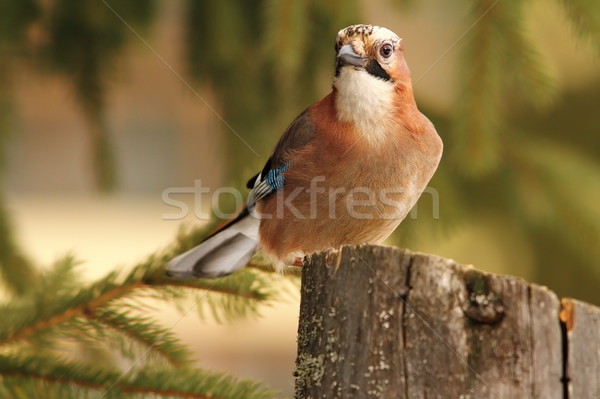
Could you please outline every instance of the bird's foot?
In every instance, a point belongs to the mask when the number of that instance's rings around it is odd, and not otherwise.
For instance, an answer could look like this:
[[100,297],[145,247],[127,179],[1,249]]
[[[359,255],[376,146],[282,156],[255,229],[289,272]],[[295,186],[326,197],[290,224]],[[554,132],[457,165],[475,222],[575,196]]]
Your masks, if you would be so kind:
[[292,264],[292,266],[298,267],[302,267],[303,265],[303,258],[296,258],[296,259]]

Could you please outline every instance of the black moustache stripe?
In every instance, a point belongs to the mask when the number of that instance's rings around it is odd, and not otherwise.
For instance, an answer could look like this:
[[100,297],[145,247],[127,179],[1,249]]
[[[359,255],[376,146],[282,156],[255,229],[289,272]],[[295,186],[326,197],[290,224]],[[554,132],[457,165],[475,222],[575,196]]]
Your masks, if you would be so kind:
[[341,70],[341,69],[343,65],[342,61],[339,59],[337,59],[336,63],[335,76],[338,77],[340,76]]
[[[391,77],[381,66],[376,60],[369,60],[365,66],[365,70],[370,74],[385,81],[392,81]],[[337,77],[339,77],[341,72],[342,67],[346,65],[342,61],[338,59],[336,64],[335,75]]]
[[376,60],[372,59],[367,62],[365,69],[371,75],[384,80],[387,81],[391,81],[391,77],[390,76],[381,66]]

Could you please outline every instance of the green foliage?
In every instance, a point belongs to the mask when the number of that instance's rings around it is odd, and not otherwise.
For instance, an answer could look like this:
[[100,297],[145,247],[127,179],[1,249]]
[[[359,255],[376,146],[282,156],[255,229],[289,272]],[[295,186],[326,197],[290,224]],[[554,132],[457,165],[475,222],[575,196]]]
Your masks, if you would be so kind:
[[[260,305],[266,305],[275,298],[274,284],[282,279],[279,275],[250,268],[228,277],[215,280],[171,280],[164,272],[164,262],[198,242],[206,233],[200,229],[181,234],[174,247],[151,256],[125,273],[115,271],[88,285],[78,280],[77,263],[71,255],[58,261],[40,276],[40,280],[21,295],[0,305],[0,384],[8,397],[19,397],[48,389],[50,397],[97,397],[99,392],[106,392],[105,397],[135,397],[153,394],[159,397],[179,397],[260,398],[273,397],[272,393],[254,382],[238,381],[225,375],[206,372],[193,367],[192,355],[170,329],[161,325],[152,315],[146,299],[150,298],[180,308],[184,315],[195,307],[202,319],[206,319],[206,309],[217,319],[227,321],[258,314]],[[117,363],[115,353],[123,360]],[[94,361],[89,361],[89,354],[93,355]]]
[[513,162],[520,167],[513,174],[517,198],[516,202],[520,207],[519,215],[524,218],[523,227],[550,232],[561,240],[572,251],[574,263],[586,265],[600,277],[600,271],[597,262],[600,257],[600,210],[598,206],[600,199],[600,172],[596,163],[569,148],[541,139],[533,140],[529,139],[512,148]]
[[0,287],[6,287],[10,293],[18,295],[24,294],[28,290],[30,285],[37,280],[36,273],[30,262],[23,253],[15,241],[12,231],[10,221],[1,197],[0,198]]
[[[120,346],[121,352],[130,354],[133,353],[132,357],[137,356],[136,352],[127,350],[127,344],[130,339],[136,342],[147,348],[151,348],[153,352],[157,352],[167,360],[175,365],[185,364],[189,362],[191,355],[186,347],[183,346],[169,329],[163,327],[147,316],[136,315],[132,310],[122,311],[118,307],[115,309],[100,309],[89,311],[86,315],[90,321],[90,324],[97,328],[102,335],[110,337],[110,333],[105,331],[107,327],[116,331],[126,336],[127,340],[123,340]],[[155,337],[159,337],[158,341]]]
[[26,29],[41,15],[38,1],[34,0],[5,0],[0,5],[0,51],[7,51],[7,46],[11,46],[11,50],[18,50],[19,48],[11,45],[15,43],[23,44],[26,40]]
[[247,398],[264,399],[273,397],[273,393],[255,382],[235,379],[222,373],[215,373],[194,369],[173,369],[154,367],[150,370],[138,370],[134,369],[124,372],[79,363],[72,361],[59,361],[55,358],[48,358],[41,356],[27,357],[10,355],[0,355],[0,392],[3,398],[12,399],[43,397],[48,399],[83,398],[142,398],[146,397],[183,398],[195,398],[199,399],[220,398],[243,399]]
[[573,23],[575,29],[583,38],[588,39],[595,48],[600,52],[600,5],[597,1],[591,0],[560,0],[565,9],[567,15]]
[[[419,101],[420,108],[432,119],[443,138],[447,154],[431,184],[440,193],[440,222],[433,219],[427,193],[419,203],[419,220],[406,219],[395,235],[396,242],[415,243],[423,236],[447,232],[467,221],[484,222],[486,215],[500,215],[523,231],[538,264],[538,279],[562,294],[558,283],[568,279],[571,293],[578,292],[581,279],[600,282],[598,266],[600,234],[600,164],[597,110],[599,81],[578,92],[560,94],[537,49],[539,44],[527,33],[527,1],[472,0],[463,38],[458,92],[453,113],[437,114]],[[258,258],[247,268],[224,279],[178,281],[165,277],[163,266],[167,260],[198,243],[206,232],[199,229],[181,233],[173,247],[152,256],[123,273],[115,271],[89,284],[80,280],[76,260],[68,255],[43,272],[33,267],[12,236],[9,214],[0,196],[0,280],[5,300],[0,306],[0,398],[135,397],[264,398],[274,396],[259,385],[196,369],[191,354],[172,332],[152,316],[155,304],[176,307],[183,315],[193,310],[203,320],[209,316],[221,322],[254,316],[288,286]],[[224,123],[217,130],[226,137],[231,180],[239,186],[263,164],[278,136],[296,114],[324,94],[333,69],[333,38],[340,28],[360,21],[359,1],[188,0],[180,17],[184,34],[184,55],[188,76],[200,87],[209,87],[219,98],[218,112]],[[11,73],[23,63],[68,80],[87,123],[95,182],[101,192],[115,188],[118,176],[105,111],[106,98],[127,46],[138,42],[137,32],[148,33],[157,14],[153,0],[5,0],[0,3],[0,166],[3,162],[13,115]],[[600,50],[600,3],[594,0],[558,0],[581,41]],[[398,0],[391,2],[407,13],[420,7],[418,1]],[[583,293],[592,301],[600,300],[595,290]]]
[[[274,142],[298,111],[306,107],[322,93],[322,86],[317,89],[319,80],[315,78],[324,66],[330,68],[333,64],[332,40],[314,40],[314,38],[333,38],[341,27],[357,21],[356,1],[338,1],[324,2],[313,0],[286,2],[266,0],[249,2],[242,0],[206,1],[188,0],[186,14],[186,54],[191,76],[200,83],[208,83],[215,88],[222,103],[228,105],[219,112],[227,124],[220,129],[227,139],[227,151],[231,159],[240,159],[232,170],[247,170],[248,175],[262,166]],[[241,185],[246,179],[237,172],[230,175],[235,184]],[[244,143],[238,136],[244,137]]]
[[[548,284],[560,294],[574,295],[575,291],[563,291],[556,277],[565,274],[564,259],[569,259],[577,268],[587,270],[586,274],[600,282],[598,244],[600,240],[600,221],[597,210],[600,166],[597,150],[597,112],[594,107],[598,97],[585,92],[557,94],[556,85],[550,77],[533,41],[529,37],[523,21],[533,17],[525,13],[526,1],[502,2],[479,0],[474,2],[472,19],[477,22],[465,40],[461,75],[462,91],[457,99],[457,107],[453,118],[438,114],[436,126],[451,127],[452,137],[445,137],[446,156],[431,186],[440,188],[440,196],[444,199],[442,215],[447,221],[481,220],[487,215],[503,215],[530,237],[529,246],[539,265],[538,281]],[[595,2],[563,2],[576,28],[589,41],[597,43],[600,38],[596,28],[600,9]],[[597,94],[599,82],[593,82],[590,91]],[[599,301],[598,296],[587,296],[589,301]],[[399,232],[411,227],[404,223]],[[556,257],[549,257],[547,253],[555,253]]]
[[[14,111],[11,99],[12,95],[12,88],[9,74],[11,69],[8,60],[17,55],[25,56],[28,52],[27,39],[27,30],[40,14],[39,8],[35,0],[7,0],[0,3],[0,171],[4,170],[8,143],[11,138],[9,133],[14,124],[11,115]],[[22,294],[27,290],[30,281],[35,281],[36,276],[33,267],[16,242],[13,236],[11,223],[2,193],[0,191],[0,286],[8,289],[11,294]],[[2,174],[0,173],[0,184],[4,181]]]
[[501,139],[509,129],[506,122],[508,107],[517,103],[538,106],[548,105],[552,100],[554,91],[552,82],[542,64],[538,52],[523,27],[524,13],[523,8],[525,1],[503,2],[480,0],[475,2],[472,14],[474,19],[480,18],[473,28],[473,32],[468,36],[462,71],[462,95],[460,99],[454,131],[456,142],[453,155],[465,173],[480,176],[490,172],[499,166],[502,149]]
[[[124,1],[120,0],[102,1],[56,0],[52,5],[49,14],[47,29],[50,39],[44,49],[45,55],[44,59],[48,60],[52,69],[69,77],[73,82],[75,92],[87,121],[91,137],[94,168],[96,184],[101,191],[111,191],[116,185],[116,175],[108,128],[105,124],[104,109],[104,99],[106,95],[107,80],[114,68],[115,58],[121,51],[126,42],[127,36],[131,34],[128,24],[136,27],[147,24],[152,15],[153,0]],[[128,22],[124,24],[121,18]]]

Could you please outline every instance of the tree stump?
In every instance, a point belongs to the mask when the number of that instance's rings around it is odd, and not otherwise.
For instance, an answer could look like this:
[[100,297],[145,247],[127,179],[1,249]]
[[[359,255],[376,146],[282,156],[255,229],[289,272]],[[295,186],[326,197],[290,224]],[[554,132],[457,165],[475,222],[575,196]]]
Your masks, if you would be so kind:
[[600,398],[600,309],[587,303],[569,298],[563,298],[560,316],[563,326],[563,340],[565,348],[565,380],[568,398]]
[[[493,275],[441,258],[383,246],[345,246],[339,251],[331,251],[314,255],[305,261],[302,280],[295,395],[297,399],[338,398],[473,398],[569,398],[598,398],[600,379],[600,313],[598,308],[572,300],[562,300],[573,304],[570,314],[563,309],[560,320],[561,304],[557,296],[546,288],[514,277]],[[574,327],[567,324],[574,319]]]

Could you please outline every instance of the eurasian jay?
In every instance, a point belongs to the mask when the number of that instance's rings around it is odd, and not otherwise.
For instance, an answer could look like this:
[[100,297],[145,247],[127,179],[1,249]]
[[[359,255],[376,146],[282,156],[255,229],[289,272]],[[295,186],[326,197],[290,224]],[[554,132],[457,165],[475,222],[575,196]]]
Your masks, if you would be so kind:
[[390,235],[411,209],[435,172],[442,154],[442,143],[433,125],[417,108],[401,39],[387,28],[368,25],[353,25],[341,30],[336,39],[336,70],[331,93],[302,112],[290,125],[280,139],[262,171],[247,183],[251,190],[245,208],[237,217],[197,246],[171,260],[167,266],[169,276],[180,278],[200,277],[213,278],[229,274],[247,264],[259,246],[274,261],[278,270],[307,254],[347,244],[380,243]]

